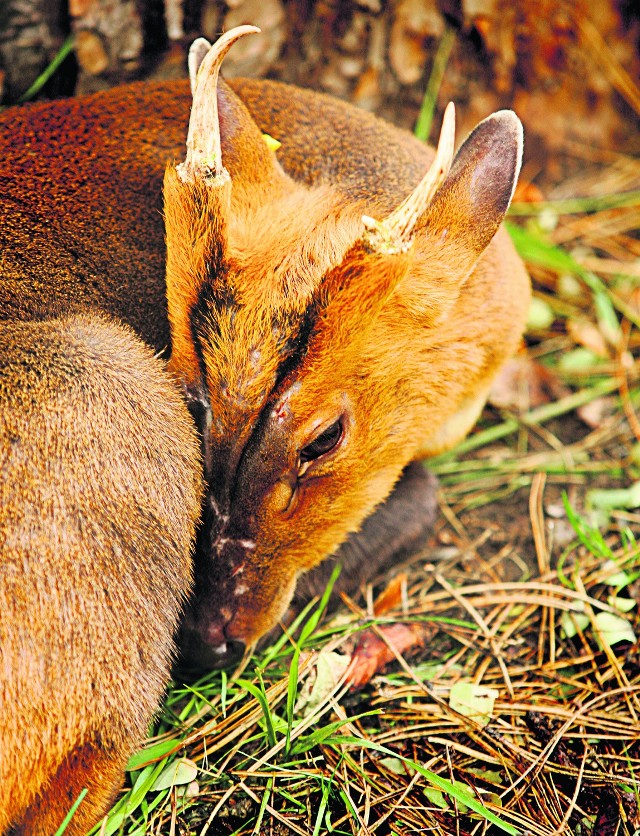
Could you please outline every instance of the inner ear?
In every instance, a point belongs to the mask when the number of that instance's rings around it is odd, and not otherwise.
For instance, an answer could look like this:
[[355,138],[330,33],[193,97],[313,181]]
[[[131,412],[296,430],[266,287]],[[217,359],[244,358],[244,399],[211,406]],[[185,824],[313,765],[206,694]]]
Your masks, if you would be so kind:
[[512,111],[501,111],[492,115],[479,124],[462,145],[447,177],[419,222],[418,231],[429,240],[424,245],[434,250],[434,256],[443,255],[445,262],[450,261],[452,268],[466,277],[481,254],[492,239],[505,216],[514,192],[522,160],[523,139],[522,124]]

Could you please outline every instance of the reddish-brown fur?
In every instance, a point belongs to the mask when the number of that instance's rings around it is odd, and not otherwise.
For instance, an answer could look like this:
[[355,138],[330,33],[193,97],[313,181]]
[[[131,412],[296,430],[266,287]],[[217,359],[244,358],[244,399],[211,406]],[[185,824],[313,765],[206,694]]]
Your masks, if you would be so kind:
[[[172,164],[166,169],[164,204],[168,250],[166,293],[161,193],[165,164],[182,156],[190,99],[186,82],[134,85],[91,97],[10,111],[0,117],[0,546],[0,832],[51,834],[83,786],[91,789],[68,833],[82,833],[100,816],[117,790],[125,761],[142,736],[161,696],[172,653],[172,636],[191,580],[190,551],[200,510],[200,445],[207,488],[195,568],[196,588],[183,629],[184,643],[196,645],[196,661],[223,660],[231,642],[250,644],[274,624],[288,604],[298,575],[332,553],[388,495],[407,462],[455,443],[473,423],[494,372],[520,339],[528,297],[527,278],[505,234],[497,228],[510,197],[516,165],[506,137],[504,172],[490,148],[491,170],[482,174],[482,142],[436,196],[405,253],[375,253],[363,238],[362,214],[381,220],[415,187],[433,155],[413,138],[332,99],[266,82],[240,80],[232,85],[251,113],[226,85],[219,96],[223,164],[232,184],[218,191],[180,181]],[[335,449],[305,462],[300,453],[339,418],[343,428]],[[262,140],[261,130],[282,140],[281,168]],[[200,444],[175,384],[176,379],[199,427]],[[152,350],[171,352],[168,369]]]
[[[2,119],[0,210],[0,776],[0,832],[53,835],[84,786],[90,789],[67,833],[84,834],[111,803],[122,780],[125,762],[143,737],[160,700],[174,656],[173,636],[192,578],[191,554],[195,524],[200,511],[201,475],[197,437],[176,386],[148,344],[161,348],[169,338],[163,302],[163,262],[160,179],[167,148],[134,140],[136,91],[84,102],[63,102],[12,111]],[[174,102],[173,111],[161,113],[169,122],[187,109]],[[121,116],[116,112],[124,100],[130,107]]]

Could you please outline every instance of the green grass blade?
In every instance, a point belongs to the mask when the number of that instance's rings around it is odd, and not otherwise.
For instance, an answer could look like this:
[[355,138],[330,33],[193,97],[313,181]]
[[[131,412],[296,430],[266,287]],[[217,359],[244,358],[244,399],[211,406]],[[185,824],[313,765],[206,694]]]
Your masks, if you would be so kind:
[[175,739],[167,739],[134,753],[129,759],[125,768],[129,772],[136,771],[165,757],[172,753],[178,748]]
[[84,799],[88,792],[88,788],[84,788],[80,793],[78,797],[75,801],[55,834],[55,836],[62,836],[63,834],[78,808]]
[[267,782],[266,786],[262,795],[260,807],[253,831],[254,834],[261,834],[261,827],[264,816],[273,787],[273,778],[269,778]]
[[222,670],[221,673],[220,700],[221,711],[224,718],[226,717],[227,711],[228,679],[226,671]]
[[291,663],[289,673],[287,698],[286,709],[286,724],[287,722],[286,735],[285,754],[289,754],[290,740],[294,719],[294,711],[298,690],[298,678],[300,650],[296,647]]
[[601,279],[578,263],[570,254],[545,239],[541,235],[523,227],[506,222],[505,225],[513,242],[521,257],[529,263],[549,269],[559,274],[568,273],[579,276],[594,294],[600,320],[604,319],[606,323],[612,323],[612,313],[608,308],[614,308],[640,329],[640,318],[634,309],[610,289]]
[[428,142],[435,111],[438,95],[455,38],[455,30],[447,25],[434,57],[432,68],[414,130],[415,136],[424,142]]
[[272,747],[276,745],[276,739],[275,730],[270,710],[264,689],[264,685],[261,674],[257,673],[261,684],[261,688],[256,687],[253,683],[243,679],[236,680],[236,684],[243,688],[257,700],[263,712],[265,723],[265,730],[269,746]]
[[614,556],[612,551],[607,544],[602,534],[599,530],[588,525],[586,521],[574,510],[569,501],[567,493],[563,491],[562,496],[563,503],[568,520],[580,542],[594,555],[604,559],[613,559]]
[[65,40],[57,54],[50,63],[36,79],[22,96],[18,99],[18,103],[23,103],[32,99],[42,88],[55,73],[67,57],[73,51],[74,45],[74,37],[71,33]]
[[316,746],[329,741],[342,741],[343,737],[335,737],[335,733],[347,723],[351,723],[365,717],[377,715],[381,713],[381,709],[375,709],[346,719],[335,721],[315,730],[315,731],[308,735],[300,737],[294,744],[291,749],[291,755],[297,755],[302,754]]
[[98,825],[90,831],[90,834],[104,836],[112,836],[120,830],[126,818],[130,816],[142,806],[155,780],[167,764],[166,759],[144,768],[135,779],[132,789],[113,807],[108,816],[107,826],[104,830]]
[[525,261],[554,271],[558,273],[568,273],[580,275],[585,271],[575,260],[572,256],[560,248],[546,240],[540,235],[520,226],[506,222],[505,226],[518,252]]
[[516,217],[529,216],[534,216],[544,212],[551,211],[558,215],[569,214],[583,214],[640,205],[640,191],[629,191],[618,194],[604,195],[594,197],[565,199],[561,200],[539,201],[530,203],[520,202],[512,203],[509,210],[509,215]]
[[316,628],[322,617],[325,611],[334,586],[341,572],[341,564],[336,564],[321,598],[316,609],[310,616],[302,628],[300,634],[299,643],[301,646]]
[[328,805],[330,790],[331,786],[329,782],[323,779],[322,784],[322,794],[316,817],[316,819],[312,836],[319,836],[322,825]]

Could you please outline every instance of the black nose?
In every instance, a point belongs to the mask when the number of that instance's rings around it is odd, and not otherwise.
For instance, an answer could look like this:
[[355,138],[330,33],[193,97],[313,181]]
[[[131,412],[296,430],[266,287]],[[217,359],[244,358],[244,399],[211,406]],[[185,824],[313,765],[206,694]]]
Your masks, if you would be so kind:
[[178,662],[178,671],[182,674],[198,675],[209,670],[236,667],[243,658],[246,648],[244,642],[233,640],[228,640],[216,645],[212,645],[205,642],[197,631],[183,630],[180,639],[180,656]]

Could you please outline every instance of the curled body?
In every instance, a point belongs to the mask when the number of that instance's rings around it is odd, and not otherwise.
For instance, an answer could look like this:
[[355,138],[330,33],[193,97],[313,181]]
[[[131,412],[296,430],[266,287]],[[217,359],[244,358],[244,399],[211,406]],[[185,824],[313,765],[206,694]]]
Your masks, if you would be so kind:
[[[447,448],[468,432],[483,405],[492,377],[520,340],[528,303],[528,278],[500,224],[513,193],[522,149],[521,127],[513,114],[497,114],[480,125],[437,179],[427,200],[399,212],[433,161],[433,152],[405,133],[329,97],[262,80],[218,81],[217,68],[237,33],[194,62],[194,108],[187,83],[136,84],[72,101],[42,104],[0,115],[0,549],[0,832],[51,834],[84,786],[90,789],[67,833],[84,833],[117,793],[126,759],[142,738],[169,675],[178,621],[183,659],[202,668],[230,664],[284,615],[296,588],[318,589],[322,561],[343,554],[353,584],[399,553],[418,546],[433,512],[433,484],[415,460]],[[203,134],[214,136],[214,146],[198,157]],[[263,132],[281,141],[279,152],[269,150]],[[176,165],[190,129],[187,159]]]

